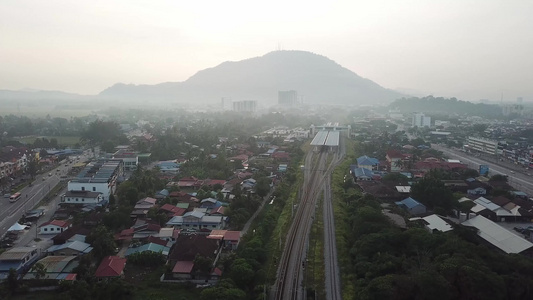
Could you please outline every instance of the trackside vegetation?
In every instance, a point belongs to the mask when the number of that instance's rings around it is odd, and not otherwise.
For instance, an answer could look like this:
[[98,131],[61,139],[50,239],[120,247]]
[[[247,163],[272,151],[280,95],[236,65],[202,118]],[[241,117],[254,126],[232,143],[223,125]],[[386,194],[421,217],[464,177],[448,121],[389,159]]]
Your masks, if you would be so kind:
[[339,259],[343,281],[343,299],[349,300],[394,299],[533,299],[533,261],[529,257],[522,255],[508,255],[487,246],[477,235],[475,231],[460,225],[455,225],[453,230],[445,233],[439,232],[431,233],[415,224],[404,231],[397,227],[382,213],[381,203],[374,197],[356,192],[351,181],[343,181],[349,160],[335,171],[333,184],[334,188]]

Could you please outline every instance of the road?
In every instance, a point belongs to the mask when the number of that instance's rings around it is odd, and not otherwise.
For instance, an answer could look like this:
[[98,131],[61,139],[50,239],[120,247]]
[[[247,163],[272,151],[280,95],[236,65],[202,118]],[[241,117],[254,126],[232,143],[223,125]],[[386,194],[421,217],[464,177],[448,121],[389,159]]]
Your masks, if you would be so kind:
[[[4,198],[0,199],[0,237],[3,236],[12,225],[19,221],[25,211],[31,210],[47,195],[49,191],[55,187],[60,181],[62,176],[66,176],[75,162],[66,165],[64,160],[61,164],[54,169],[39,175],[35,177],[32,186],[27,186],[20,190],[21,196],[15,203],[10,203],[8,198]],[[82,161],[88,157],[85,155],[80,155],[79,161]]]
[[508,176],[508,183],[518,190],[522,191],[530,195],[533,195],[533,179],[532,177],[517,171],[515,171],[515,168],[510,168],[482,158],[469,155],[464,152],[444,147],[436,144],[432,144],[432,148],[443,152],[447,157],[454,158],[461,160],[461,162],[468,164],[472,168],[478,170],[480,165],[488,165],[491,174],[499,174]]

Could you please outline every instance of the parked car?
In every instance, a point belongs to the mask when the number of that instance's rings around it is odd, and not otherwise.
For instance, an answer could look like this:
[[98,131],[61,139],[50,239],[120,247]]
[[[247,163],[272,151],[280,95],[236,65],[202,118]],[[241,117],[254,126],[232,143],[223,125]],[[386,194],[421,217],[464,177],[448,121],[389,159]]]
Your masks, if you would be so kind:
[[520,233],[524,233],[526,230],[526,228],[518,226],[517,226],[512,229]]

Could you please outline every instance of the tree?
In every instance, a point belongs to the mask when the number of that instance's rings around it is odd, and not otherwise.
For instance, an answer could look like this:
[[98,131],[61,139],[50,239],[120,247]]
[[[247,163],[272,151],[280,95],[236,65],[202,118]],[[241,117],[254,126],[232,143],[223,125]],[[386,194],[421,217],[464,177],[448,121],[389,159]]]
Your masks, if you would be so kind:
[[393,183],[407,184],[408,180],[408,177],[402,174],[398,173],[388,173],[381,179],[384,181],[395,182]]
[[10,267],[6,282],[8,288],[11,293],[11,294],[15,294],[18,288],[19,284],[17,271],[15,269],[11,268]]
[[254,280],[254,271],[251,265],[248,263],[246,259],[239,258],[234,261],[231,267],[230,274],[230,278],[236,283],[238,287],[242,288],[246,288]]
[[36,279],[40,279],[46,276],[47,269],[46,269],[42,263],[38,262],[39,263],[34,264],[32,268],[31,267],[31,271],[35,273],[35,277]]
[[413,198],[419,201],[431,209],[437,207],[444,208],[442,209],[448,210],[455,206],[453,197],[453,193],[449,189],[445,187],[444,183],[440,180],[439,173],[435,172],[429,172],[425,177],[413,185],[411,189],[411,193]]
[[206,275],[210,272],[213,266],[213,261],[211,258],[205,257],[198,255],[197,254],[194,260],[194,269],[200,273]]
[[403,160],[399,159],[395,161],[394,164],[395,167],[401,170],[402,168],[403,170],[404,164]]
[[257,195],[258,195],[263,198],[264,197],[269,194],[270,188],[270,184],[271,180],[270,179],[266,177],[261,177],[257,182],[255,187]]
[[114,253],[116,246],[112,232],[108,230],[105,226],[101,225],[92,230],[86,238],[86,242],[92,245],[93,249],[92,253],[93,253],[95,257],[99,260],[103,259],[106,256]]
[[491,176],[489,180],[489,181],[500,182],[508,182],[508,176],[499,174],[498,174]]
[[34,179],[37,173],[38,169],[38,163],[39,163],[34,153],[30,153],[28,157],[27,166],[27,171],[29,175],[30,175],[32,180]]

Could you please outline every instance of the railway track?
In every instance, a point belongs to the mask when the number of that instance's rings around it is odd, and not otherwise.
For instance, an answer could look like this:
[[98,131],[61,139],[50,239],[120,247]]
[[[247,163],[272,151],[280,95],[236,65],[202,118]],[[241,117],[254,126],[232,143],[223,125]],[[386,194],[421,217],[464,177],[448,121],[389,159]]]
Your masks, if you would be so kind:
[[324,227],[324,234],[325,242],[324,240],[325,279],[325,283],[326,299],[331,300],[341,300],[342,298],[340,291],[340,276],[337,259],[336,237],[335,233],[334,216],[331,191],[331,176],[328,175],[325,181],[324,190],[324,205],[323,209]]
[[[321,152],[318,157],[316,165],[307,170],[305,175],[309,175],[309,180],[303,179],[306,184],[301,195],[299,206],[295,213],[293,222],[289,230],[286,241],[285,248],[280,261],[276,283],[274,287],[273,299],[291,299],[293,300],[305,298],[305,292],[302,286],[303,274],[305,266],[305,250],[315,208],[317,196],[322,186],[324,174],[326,170],[325,165],[327,158],[327,153]],[[313,155],[311,152],[308,157]]]

